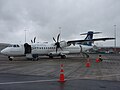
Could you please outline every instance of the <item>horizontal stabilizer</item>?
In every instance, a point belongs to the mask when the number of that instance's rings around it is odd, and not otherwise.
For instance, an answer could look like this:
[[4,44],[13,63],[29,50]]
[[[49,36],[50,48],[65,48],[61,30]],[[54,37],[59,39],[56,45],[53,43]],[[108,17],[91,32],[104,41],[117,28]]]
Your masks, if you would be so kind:
[[93,34],[98,34],[103,32],[98,32],[88,31],[87,33],[83,33],[79,35],[86,35],[90,33]]

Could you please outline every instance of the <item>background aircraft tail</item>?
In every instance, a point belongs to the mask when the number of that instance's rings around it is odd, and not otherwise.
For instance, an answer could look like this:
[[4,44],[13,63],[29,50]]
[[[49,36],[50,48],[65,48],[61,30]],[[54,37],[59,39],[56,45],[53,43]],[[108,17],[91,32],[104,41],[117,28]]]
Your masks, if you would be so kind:
[[69,41],[66,43],[70,45],[71,44],[75,45],[77,43],[78,44],[85,45],[92,46],[92,43],[95,41],[101,41],[112,40],[116,38],[101,38],[93,39],[93,34],[98,34],[102,32],[98,32],[88,31],[87,33],[79,34],[82,35],[87,35],[84,40],[75,40]]
[[87,33],[79,34],[82,35],[87,35],[84,40],[89,40],[83,43],[83,45],[85,45],[92,46],[93,40],[92,42],[93,36],[93,34],[98,34],[102,32],[98,32],[88,31]]

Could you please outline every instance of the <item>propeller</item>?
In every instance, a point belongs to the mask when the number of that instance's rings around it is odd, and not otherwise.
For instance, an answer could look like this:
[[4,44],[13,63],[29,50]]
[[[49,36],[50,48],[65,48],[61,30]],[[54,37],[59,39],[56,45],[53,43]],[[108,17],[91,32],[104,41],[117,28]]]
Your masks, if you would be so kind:
[[56,50],[56,54],[57,52],[59,47],[62,51],[62,47],[61,49],[59,40],[60,34],[58,34],[57,38],[57,42],[53,36],[53,40],[55,41]]
[[34,40],[31,40],[31,43],[35,43],[36,41],[36,37],[34,37]]

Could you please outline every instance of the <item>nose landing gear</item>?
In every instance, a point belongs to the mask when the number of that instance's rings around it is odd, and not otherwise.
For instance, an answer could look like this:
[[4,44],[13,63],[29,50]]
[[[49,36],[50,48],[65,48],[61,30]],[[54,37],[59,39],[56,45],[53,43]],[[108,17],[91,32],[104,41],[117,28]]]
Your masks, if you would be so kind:
[[13,57],[8,56],[9,61],[12,61],[13,59]]

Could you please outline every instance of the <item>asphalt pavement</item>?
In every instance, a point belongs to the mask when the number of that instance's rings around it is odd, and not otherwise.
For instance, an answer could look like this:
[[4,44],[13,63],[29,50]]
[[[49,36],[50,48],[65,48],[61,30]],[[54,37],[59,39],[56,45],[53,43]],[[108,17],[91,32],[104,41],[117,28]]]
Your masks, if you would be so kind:
[[[33,61],[27,60],[24,58],[16,58],[12,61],[9,61],[7,57],[2,55],[0,55],[0,90],[120,90],[120,56],[118,55],[112,55],[106,54],[108,55],[102,55],[103,59],[104,59],[103,62],[96,63],[96,61],[95,61],[98,56],[97,54],[92,54],[90,57],[90,67],[86,67],[86,58],[81,57],[77,55],[75,57],[75,55],[67,57],[67,59],[62,59],[58,58],[50,59],[47,57],[42,57],[37,61]],[[64,64],[64,73],[66,82],[64,83],[62,83],[58,82],[60,73],[60,64]]]

